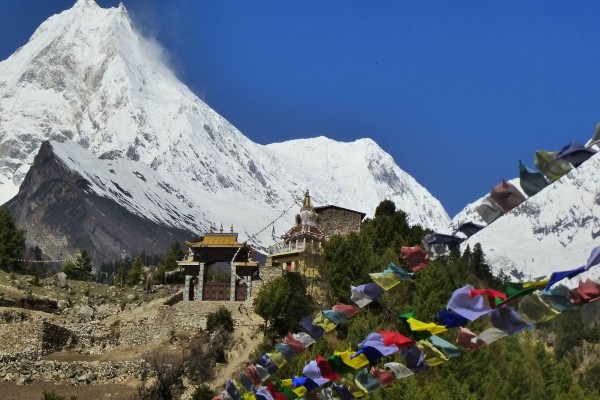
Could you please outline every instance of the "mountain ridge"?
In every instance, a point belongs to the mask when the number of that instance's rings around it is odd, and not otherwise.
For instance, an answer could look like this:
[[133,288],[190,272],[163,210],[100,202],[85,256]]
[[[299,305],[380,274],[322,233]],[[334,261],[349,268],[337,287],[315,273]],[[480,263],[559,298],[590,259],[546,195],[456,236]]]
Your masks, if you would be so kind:
[[[294,150],[274,151],[291,144],[261,145],[253,142],[196,96],[150,51],[144,40],[135,30],[124,7],[104,9],[87,0],[80,0],[70,9],[51,17],[40,26],[27,43],[0,65],[0,204],[15,195],[42,143],[48,139],[66,165],[88,179],[95,194],[119,202],[132,213],[168,227],[202,232],[211,224],[232,223],[240,228],[240,233],[249,235],[266,225],[288,208],[308,189],[313,197],[324,204],[335,204],[372,214],[381,200],[388,199],[407,212],[410,223],[432,228],[445,227],[450,219],[441,204],[424,188],[397,166],[393,158],[371,140],[365,139],[347,144],[319,138],[292,143]],[[276,232],[284,232],[293,224],[293,217],[289,214],[274,223]],[[134,175],[135,170],[154,183],[142,190],[143,181]],[[273,239],[265,231],[256,241],[265,244]],[[131,200],[124,193],[137,191],[145,196]],[[331,162],[344,159],[347,163],[331,169]],[[330,163],[314,169],[315,161]],[[324,161],[315,156],[315,148],[319,149]],[[119,171],[117,179],[109,170]],[[117,199],[111,190],[124,196]],[[148,187],[158,188],[149,195]],[[122,191],[112,185],[111,180],[118,184]]]

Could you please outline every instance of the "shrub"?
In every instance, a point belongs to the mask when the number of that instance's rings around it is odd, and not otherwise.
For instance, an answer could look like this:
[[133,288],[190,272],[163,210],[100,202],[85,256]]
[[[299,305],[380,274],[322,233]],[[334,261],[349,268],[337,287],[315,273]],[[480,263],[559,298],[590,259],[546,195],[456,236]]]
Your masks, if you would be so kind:
[[211,332],[217,329],[221,328],[228,332],[233,332],[234,328],[233,319],[230,311],[222,306],[215,312],[209,313],[207,317],[207,330]]
[[215,395],[214,391],[207,385],[206,384],[202,384],[196,389],[192,397],[192,400],[212,400]]

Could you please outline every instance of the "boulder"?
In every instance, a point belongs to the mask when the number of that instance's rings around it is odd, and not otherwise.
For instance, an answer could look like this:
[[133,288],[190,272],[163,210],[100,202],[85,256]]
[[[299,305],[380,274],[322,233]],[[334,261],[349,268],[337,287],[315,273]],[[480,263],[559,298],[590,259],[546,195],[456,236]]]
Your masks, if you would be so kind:
[[68,286],[67,281],[67,276],[64,272],[60,272],[53,276],[54,281],[54,285],[60,287],[60,288],[64,288]]

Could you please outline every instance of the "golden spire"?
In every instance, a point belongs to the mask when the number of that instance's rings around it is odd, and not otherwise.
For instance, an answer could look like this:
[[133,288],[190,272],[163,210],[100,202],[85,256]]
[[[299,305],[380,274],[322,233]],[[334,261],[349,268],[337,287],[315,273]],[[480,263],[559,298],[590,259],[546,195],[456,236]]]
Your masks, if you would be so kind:
[[221,233],[223,233],[223,224],[221,223],[219,231]]
[[313,208],[311,206],[310,195],[308,189],[307,189],[305,193],[304,202],[303,204],[303,208],[309,209]]

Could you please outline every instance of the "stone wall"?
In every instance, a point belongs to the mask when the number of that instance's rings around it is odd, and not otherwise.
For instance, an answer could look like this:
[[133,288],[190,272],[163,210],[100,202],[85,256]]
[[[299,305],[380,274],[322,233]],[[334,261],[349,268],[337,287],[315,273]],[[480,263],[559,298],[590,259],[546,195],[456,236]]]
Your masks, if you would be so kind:
[[362,219],[362,214],[354,211],[332,208],[327,208],[317,211],[320,219],[320,228],[328,238],[337,234],[345,235],[354,232],[359,232],[360,230]]
[[0,325],[0,359],[0,363],[18,359],[35,359],[39,356],[60,350],[73,338],[72,332],[62,327],[43,321],[27,321],[18,323],[4,324]]

